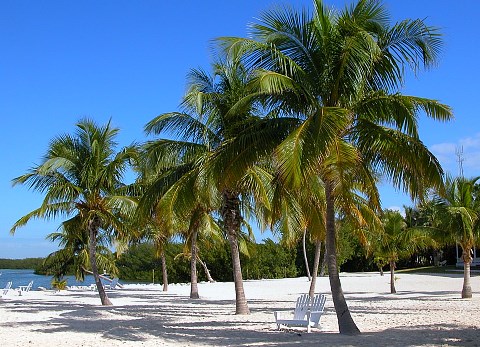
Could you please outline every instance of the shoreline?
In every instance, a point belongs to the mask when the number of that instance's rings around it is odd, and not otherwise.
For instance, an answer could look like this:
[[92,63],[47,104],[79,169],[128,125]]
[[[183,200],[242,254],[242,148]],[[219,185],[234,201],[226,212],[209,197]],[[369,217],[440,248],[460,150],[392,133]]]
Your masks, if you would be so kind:
[[163,292],[161,284],[126,284],[124,289],[109,290],[108,294],[114,306],[101,306],[97,292],[72,290],[58,292],[46,291],[32,291],[20,297],[13,291],[0,301],[0,339],[8,342],[7,346],[23,346],[30,343],[36,346],[50,346],[61,341],[70,347],[103,345],[116,346],[217,346],[338,346],[480,346],[480,336],[480,277],[472,277],[473,299],[460,299],[463,277],[459,274],[397,274],[397,294],[389,294],[389,276],[381,276],[377,273],[341,273],[342,287],[353,318],[362,333],[358,336],[345,336],[338,333],[337,321],[330,293],[328,277],[317,278],[316,292],[327,294],[325,312],[320,321],[321,327],[308,334],[304,328],[276,330],[273,311],[280,310],[292,312],[298,295],[308,292],[309,282],[305,277],[281,279],[244,281],[246,297],[251,311],[250,315],[235,315],[235,295],[233,282],[199,283],[200,300],[189,299],[190,284],[171,284],[168,292]]

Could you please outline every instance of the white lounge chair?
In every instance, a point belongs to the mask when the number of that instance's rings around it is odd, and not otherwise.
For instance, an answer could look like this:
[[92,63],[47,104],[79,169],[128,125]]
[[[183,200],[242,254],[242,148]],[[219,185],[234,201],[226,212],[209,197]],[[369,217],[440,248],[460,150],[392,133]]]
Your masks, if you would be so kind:
[[8,294],[8,291],[11,289],[12,285],[12,281],[8,281],[5,287],[5,288],[2,289],[2,297]]
[[118,285],[118,280],[119,280],[118,278],[114,278],[109,284],[104,285],[105,289],[116,289],[117,283]]
[[33,283],[33,281],[31,281],[27,284],[29,285],[23,286],[19,286],[17,289],[20,296],[23,294],[21,293],[25,293],[30,291],[32,287]]
[[326,300],[326,296],[322,294],[315,295],[311,300],[308,294],[303,294],[298,298],[293,316],[293,318],[289,319],[281,318],[281,312],[275,311],[274,313],[278,331],[282,325],[289,326],[303,326],[307,327],[307,332],[309,333],[312,327],[318,328],[321,316],[323,313]]

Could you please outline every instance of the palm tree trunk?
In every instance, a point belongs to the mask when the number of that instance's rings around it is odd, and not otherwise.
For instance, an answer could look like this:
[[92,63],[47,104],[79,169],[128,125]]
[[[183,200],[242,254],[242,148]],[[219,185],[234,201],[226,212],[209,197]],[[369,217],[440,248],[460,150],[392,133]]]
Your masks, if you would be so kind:
[[307,228],[304,229],[302,244],[303,244],[303,252],[306,269],[308,280],[311,281],[311,276],[308,261],[306,250],[306,238]]
[[326,227],[327,261],[332,297],[336,313],[340,334],[355,335],[360,334],[359,330],[352,318],[345,299],[340,280],[338,270],[336,254],[336,240],[335,217],[334,204],[333,187],[333,183],[328,180],[325,180],[326,206]]
[[238,194],[227,190],[223,192],[223,205],[221,211],[228,239],[230,245],[233,268],[233,274],[235,286],[236,300],[236,314],[248,314],[250,313],[245,295],[242,276],[240,259],[237,236],[240,230],[240,202]]
[[471,254],[471,249],[469,248],[464,250],[463,251],[463,255],[462,255],[464,263],[464,279],[462,291],[462,298],[472,298],[472,291],[470,279],[470,271],[472,259]]
[[197,266],[196,268],[197,256],[197,248],[196,244],[197,234],[198,232],[196,226],[194,226],[194,229],[191,235],[191,287],[190,298],[193,299],[199,299],[198,285]]
[[325,241],[325,248],[322,260],[322,263],[320,271],[320,277],[326,276],[325,275],[327,268],[327,245]]
[[211,277],[211,276],[210,272],[205,262],[203,262],[197,253],[197,258],[198,262],[202,265],[203,268],[208,281],[211,283],[217,282]]
[[314,260],[312,277],[310,285],[309,294],[309,295],[312,299],[315,293],[316,279],[317,277],[320,260],[321,247],[322,243],[320,240],[317,240],[316,243],[315,253]]
[[395,294],[396,293],[395,282],[395,277],[394,273],[395,269],[395,263],[394,261],[390,261],[390,286],[391,294]]
[[165,251],[163,250],[161,254],[162,273],[163,281],[163,291],[168,291],[168,277],[166,260]]
[[90,240],[89,241],[89,253],[92,272],[95,282],[101,301],[102,305],[108,306],[112,305],[112,304],[107,295],[105,291],[99,276],[97,264],[96,259],[96,238],[100,224],[100,219],[98,216],[94,216],[88,223],[89,235]]

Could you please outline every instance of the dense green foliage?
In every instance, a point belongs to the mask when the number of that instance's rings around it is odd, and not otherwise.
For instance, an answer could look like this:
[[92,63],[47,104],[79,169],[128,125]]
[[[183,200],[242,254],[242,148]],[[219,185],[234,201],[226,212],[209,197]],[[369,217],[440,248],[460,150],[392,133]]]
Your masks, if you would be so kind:
[[[297,254],[295,249],[288,249],[268,239],[262,244],[253,244],[249,246],[250,257],[242,256],[242,261],[244,265],[242,269],[244,279],[251,279],[294,277],[304,272],[304,269],[297,269],[296,262],[297,258],[303,255]],[[120,273],[120,278],[130,281],[152,282],[155,274],[155,283],[162,282],[162,272],[160,259],[155,257],[155,247],[151,244],[141,244],[133,247],[119,257],[117,263]],[[228,247],[218,247],[207,250],[200,250],[200,257],[206,264],[214,280],[219,281],[232,281],[231,258]],[[175,243],[166,245],[165,250],[169,283],[190,282],[190,268],[189,259],[178,255],[183,251],[183,245]],[[199,281],[206,281],[206,276],[203,269],[199,266]]]
[[[291,249],[270,239],[266,239],[261,243],[249,243],[249,256],[241,255],[242,267],[242,274],[244,279],[268,279],[290,277],[306,276],[306,272],[301,243]],[[162,271],[160,259],[155,256],[156,252],[153,244],[143,243],[132,247],[120,256],[117,263],[121,279],[129,281],[152,282],[155,275],[154,283],[162,283]],[[233,276],[231,271],[231,256],[228,248],[219,246],[214,248],[200,249],[200,258],[207,266],[214,280],[219,281],[233,281]],[[168,243],[165,250],[169,283],[184,283],[190,281],[190,266],[189,259],[178,255],[183,252],[184,244],[174,243]],[[346,263],[342,270],[347,271],[351,269],[358,271],[375,269],[372,265],[367,268],[360,268],[356,266],[359,261],[365,264],[373,264],[373,260],[366,257],[363,249],[355,238],[340,235],[339,242],[341,249],[339,253],[339,260],[341,264]],[[315,247],[313,243],[307,241],[307,251],[310,267],[312,266]],[[206,281],[207,279],[202,267],[198,264],[198,271],[199,281]],[[354,260],[347,262],[350,258]]]
[[[140,244],[132,247],[120,256],[117,262],[117,266],[119,270],[119,277],[124,280],[130,281],[151,282],[162,282],[162,272],[160,259],[155,256],[156,253],[155,248],[152,244]],[[189,268],[188,261],[183,259],[174,260],[175,255],[181,252],[183,246],[179,244],[168,244],[165,250],[166,259],[169,282],[173,283],[178,282],[187,282],[189,278]]]
[[269,239],[265,239],[263,244],[256,244],[250,258],[242,259],[243,268],[242,270],[244,278],[249,279],[297,277],[298,272],[296,265],[296,254],[295,249],[290,249],[283,247]]

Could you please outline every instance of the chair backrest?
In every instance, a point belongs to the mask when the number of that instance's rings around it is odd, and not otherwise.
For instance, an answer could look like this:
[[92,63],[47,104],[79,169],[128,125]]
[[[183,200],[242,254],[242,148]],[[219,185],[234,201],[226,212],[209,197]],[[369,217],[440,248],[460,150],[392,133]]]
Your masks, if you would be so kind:
[[110,284],[110,289],[115,289],[117,285],[119,279],[118,278],[114,278]]
[[12,281],[11,281],[7,282],[7,283],[4,289],[3,290],[3,295],[6,295],[11,288],[12,286]]
[[26,292],[30,291],[31,287],[32,289],[33,281],[30,281],[28,285],[27,286],[26,290],[24,291],[28,291]]
[[309,306],[310,300],[310,298],[308,294],[302,294],[297,300],[295,309],[294,313],[294,317],[293,319],[297,320],[301,320],[305,319]]
[[326,295],[324,294],[318,294],[314,296],[311,303],[311,311],[321,311],[323,312],[326,300]]

